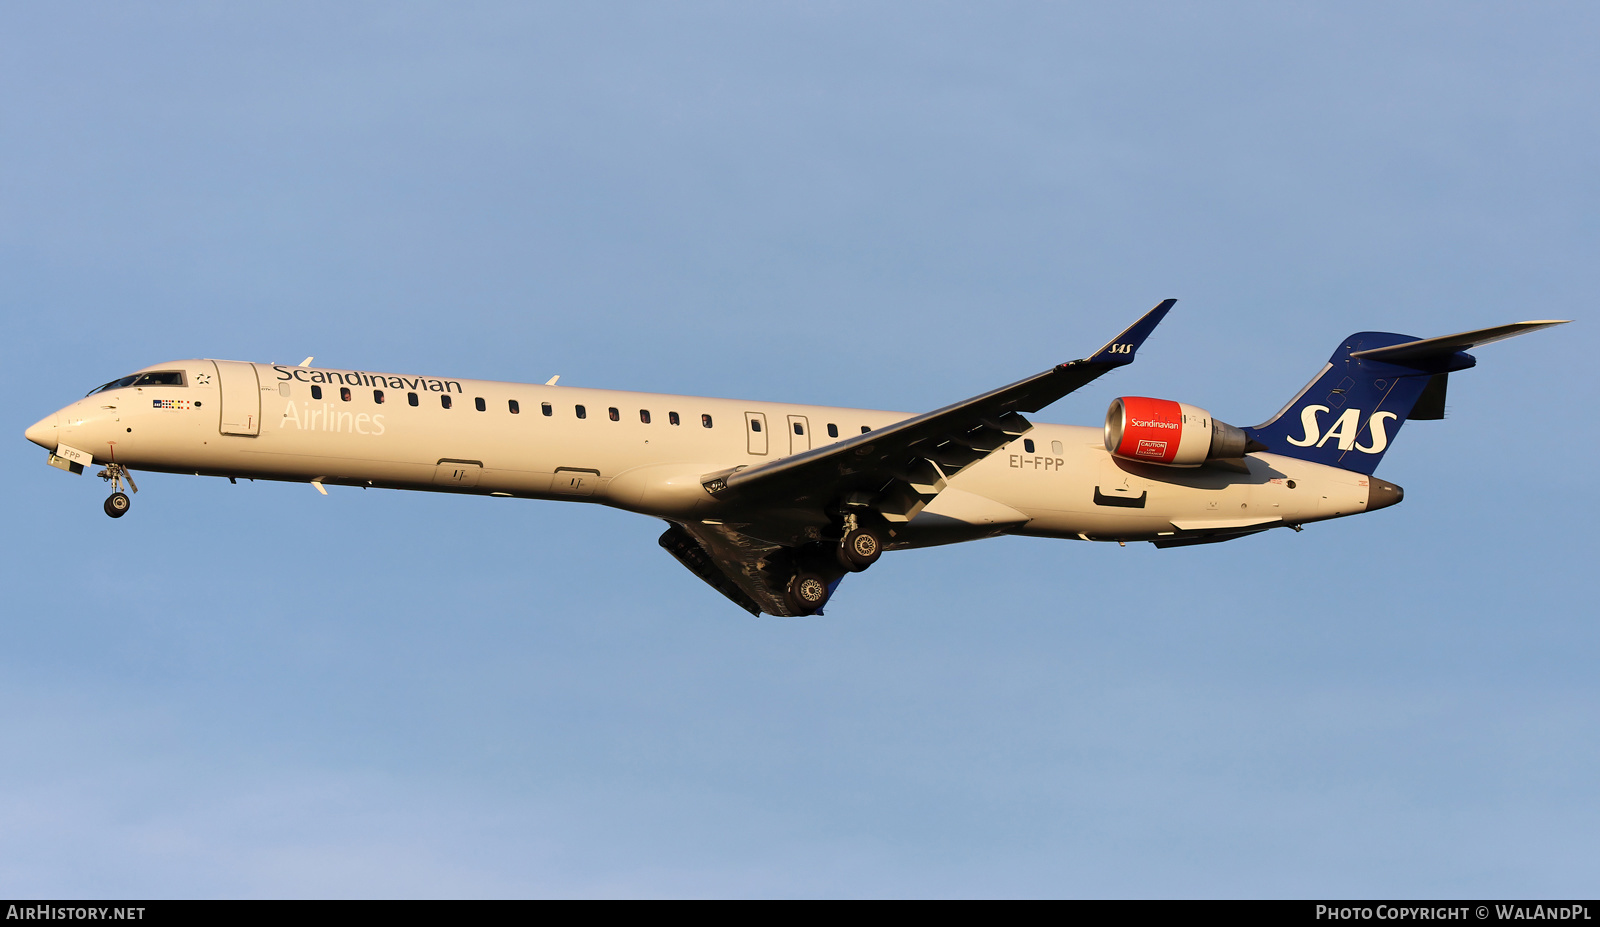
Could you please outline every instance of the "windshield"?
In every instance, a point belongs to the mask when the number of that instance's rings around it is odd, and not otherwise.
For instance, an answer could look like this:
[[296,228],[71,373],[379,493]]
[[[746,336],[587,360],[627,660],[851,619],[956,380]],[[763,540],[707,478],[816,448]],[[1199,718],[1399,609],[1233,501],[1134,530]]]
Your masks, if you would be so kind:
[[183,371],[156,371],[130,375],[104,384],[90,391],[87,395],[92,395],[110,390],[130,387],[159,386],[185,386]]

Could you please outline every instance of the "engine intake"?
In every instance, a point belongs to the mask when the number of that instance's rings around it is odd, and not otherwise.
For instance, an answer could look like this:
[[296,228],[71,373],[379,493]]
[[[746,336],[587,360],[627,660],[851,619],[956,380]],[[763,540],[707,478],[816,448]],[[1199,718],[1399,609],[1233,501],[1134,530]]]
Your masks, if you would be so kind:
[[1196,467],[1210,460],[1239,458],[1252,449],[1244,432],[1238,428],[1216,420],[1205,410],[1185,403],[1145,397],[1120,397],[1112,402],[1108,410],[1104,431],[1105,446],[1110,453],[1119,458],[1169,466]]

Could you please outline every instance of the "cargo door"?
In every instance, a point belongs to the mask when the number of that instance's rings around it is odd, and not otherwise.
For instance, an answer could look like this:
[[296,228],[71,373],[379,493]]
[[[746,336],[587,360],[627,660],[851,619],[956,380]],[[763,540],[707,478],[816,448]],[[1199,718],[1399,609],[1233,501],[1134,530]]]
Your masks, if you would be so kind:
[[747,423],[748,452],[753,455],[766,455],[768,451],[768,435],[764,413],[746,412],[745,416]]
[[556,469],[551,489],[554,493],[567,495],[584,496],[592,495],[600,480],[600,474],[598,470],[587,468],[573,468],[561,467]]
[[433,483],[437,486],[459,488],[468,488],[477,486],[483,467],[481,461],[474,461],[451,459],[440,459],[437,464]]
[[808,422],[806,416],[789,415],[788,420],[790,434],[789,438],[791,447],[790,455],[809,450],[811,446]]
[[218,370],[221,408],[220,429],[222,434],[246,436],[258,436],[261,412],[260,388],[255,366],[251,363],[219,360],[213,362]]

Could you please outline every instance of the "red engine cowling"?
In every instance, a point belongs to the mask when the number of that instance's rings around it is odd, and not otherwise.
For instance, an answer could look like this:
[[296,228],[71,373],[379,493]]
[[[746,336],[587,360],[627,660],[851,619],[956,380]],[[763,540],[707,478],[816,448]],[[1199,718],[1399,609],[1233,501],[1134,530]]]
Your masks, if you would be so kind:
[[1105,445],[1108,451],[1119,458],[1169,466],[1191,467],[1203,465],[1207,460],[1241,458],[1246,452],[1248,439],[1242,430],[1216,420],[1205,410],[1185,403],[1144,397],[1121,397],[1112,402],[1107,414],[1104,432]]

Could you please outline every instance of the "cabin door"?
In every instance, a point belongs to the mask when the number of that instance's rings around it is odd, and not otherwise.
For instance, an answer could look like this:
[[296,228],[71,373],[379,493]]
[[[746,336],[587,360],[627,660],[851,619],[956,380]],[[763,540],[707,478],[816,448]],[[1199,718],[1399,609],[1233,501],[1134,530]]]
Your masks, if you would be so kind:
[[250,363],[218,360],[213,362],[218,369],[221,410],[220,417],[220,433],[229,435],[258,436],[261,413],[260,387],[255,366]]
[[747,424],[746,428],[748,444],[748,452],[753,455],[768,455],[769,441],[765,413],[746,412],[745,417]]
[[790,454],[796,454],[810,449],[811,445],[808,422],[806,416],[788,415],[790,450]]

